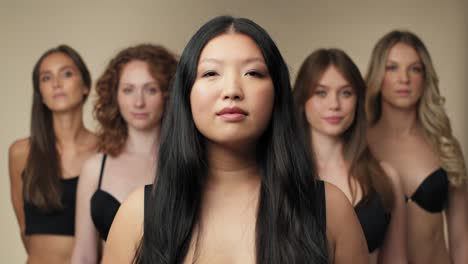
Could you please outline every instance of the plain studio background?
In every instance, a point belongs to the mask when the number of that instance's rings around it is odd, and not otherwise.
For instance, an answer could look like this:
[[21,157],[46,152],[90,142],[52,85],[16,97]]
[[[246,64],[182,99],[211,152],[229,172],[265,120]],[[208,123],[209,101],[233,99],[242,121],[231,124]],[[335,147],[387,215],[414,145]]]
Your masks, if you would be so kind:
[[[303,59],[317,48],[337,47],[346,51],[359,66],[362,73],[366,71],[372,48],[377,40],[392,29],[408,29],[419,35],[428,47],[440,79],[441,94],[447,98],[446,107],[455,134],[462,144],[465,156],[468,156],[468,125],[466,121],[468,90],[468,39],[467,20],[468,2],[463,0],[367,1],[363,0],[345,1],[329,0],[325,1],[235,0],[229,1],[211,0],[201,1],[161,0],[114,1],[110,0],[59,1],[45,0],[38,1],[10,0],[0,0],[0,79],[1,83],[0,126],[0,235],[0,262],[23,263],[26,256],[21,244],[18,228],[10,200],[8,165],[8,147],[15,139],[28,136],[32,101],[32,67],[43,51],[62,43],[69,44],[80,53],[90,69],[94,83],[116,52],[128,46],[144,42],[160,43],[179,55],[191,36],[204,22],[217,15],[228,14],[250,18],[265,28],[277,43],[290,68],[293,81]],[[93,130],[97,127],[91,113],[94,96],[94,90],[84,109],[85,124]]]

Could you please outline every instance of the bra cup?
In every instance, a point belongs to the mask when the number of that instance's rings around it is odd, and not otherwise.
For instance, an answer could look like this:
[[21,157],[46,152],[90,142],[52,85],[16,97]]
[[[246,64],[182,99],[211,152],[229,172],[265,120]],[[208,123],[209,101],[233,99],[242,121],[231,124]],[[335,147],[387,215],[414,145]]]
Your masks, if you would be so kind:
[[425,210],[431,213],[438,213],[443,211],[446,206],[448,198],[448,193],[449,183],[447,173],[441,168],[432,173],[424,180],[411,197],[412,201]]

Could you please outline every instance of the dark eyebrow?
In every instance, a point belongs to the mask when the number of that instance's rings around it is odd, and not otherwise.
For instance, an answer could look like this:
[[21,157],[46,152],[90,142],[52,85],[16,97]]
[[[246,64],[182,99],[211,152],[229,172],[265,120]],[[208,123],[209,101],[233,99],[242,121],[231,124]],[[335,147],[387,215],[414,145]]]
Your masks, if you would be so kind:
[[201,59],[199,63],[213,62],[219,64],[221,63],[221,61],[217,59],[211,58],[204,58],[206,59]]
[[[353,88],[352,85],[348,84],[344,84],[346,85],[343,85],[339,87],[338,88],[338,89],[349,88]],[[329,86],[321,84],[317,84],[316,87],[318,88],[322,88],[329,89]]]
[[[265,64],[264,59],[260,57],[252,57],[248,58],[241,62],[244,64],[247,64],[255,62],[259,62],[263,64]],[[213,62],[219,64],[223,63],[222,62],[221,60],[213,58],[205,58],[200,60],[200,63]]]
[[[72,69],[73,71],[74,67],[70,65],[66,65],[62,67],[58,70],[61,71],[68,69]],[[52,72],[48,70],[45,71],[43,71],[39,73],[40,76],[45,74],[49,74]]]
[[[143,86],[147,86],[153,84],[154,84],[158,86],[159,86],[159,83],[156,81],[149,81],[151,82],[147,82],[143,84]],[[119,82],[118,86],[119,85],[120,86],[121,85],[125,85],[134,86],[134,84],[125,82]]]

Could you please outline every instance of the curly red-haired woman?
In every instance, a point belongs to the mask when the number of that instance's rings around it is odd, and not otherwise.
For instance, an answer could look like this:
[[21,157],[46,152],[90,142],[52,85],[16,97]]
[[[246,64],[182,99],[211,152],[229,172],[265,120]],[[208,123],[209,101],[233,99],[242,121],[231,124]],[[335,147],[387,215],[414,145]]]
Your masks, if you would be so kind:
[[129,193],[136,188],[153,182],[156,168],[155,163],[159,142],[160,128],[164,113],[164,106],[169,93],[170,85],[177,63],[176,57],[162,46],[145,44],[125,49],[119,53],[110,62],[107,68],[96,84],[97,98],[94,109],[94,113],[100,125],[98,148],[100,152],[85,163],[79,184],[77,197],[76,240],[72,258],[72,263],[95,263],[99,261],[100,241],[105,241],[115,215],[120,205]]

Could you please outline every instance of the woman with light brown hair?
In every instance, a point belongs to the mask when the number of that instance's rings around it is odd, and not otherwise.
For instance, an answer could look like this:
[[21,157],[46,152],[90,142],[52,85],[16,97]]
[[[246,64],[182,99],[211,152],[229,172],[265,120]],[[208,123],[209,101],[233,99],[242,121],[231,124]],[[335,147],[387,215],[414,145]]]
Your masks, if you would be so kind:
[[119,207],[129,193],[136,188],[152,183],[155,175],[160,128],[164,113],[165,102],[168,97],[171,81],[177,65],[177,61],[174,55],[162,46],[144,44],[124,49],[113,58],[96,84],[97,98],[94,109],[94,113],[100,125],[98,147],[100,152],[88,160],[84,165],[79,183],[77,198],[76,231],[76,241],[72,259],[72,263],[98,263],[100,256],[100,248],[107,237],[110,227]]
[[405,206],[399,177],[391,166],[384,162],[380,162],[371,154],[367,145],[365,133],[367,125],[364,106],[366,85],[357,67],[344,51],[337,49],[320,49],[315,51],[307,57],[300,68],[293,92],[299,121],[313,154],[313,162],[318,165],[318,174],[321,179],[335,185],[343,192],[354,207],[365,236],[367,243],[370,263],[407,263],[406,252],[405,222],[406,218]]
[[[468,221],[466,179],[466,169],[460,145],[453,135],[448,117],[443,107],[444,100],[439,91],[438,79],[429,54],[423,42],[413,33],[406,31],[392,31],[379,40],[373,50],[367,77],[368,92],[366,98],[366,110],[370,123],[368,139],[372,152],[380,159],[390,163],[399,173],[407,201],[408,223],[408,254],[410,263],[468,263]],[[447,228],[448,234],[444,235],[444,218]],[[444,237],[448,238],[447,244]]]
[[22,240],[28,256],[27,263],[69,263],[74,241],[75,199],[78,178],[83,162],[96,152],[96,136],[89,131],[84,125],[82,116],[83,106],[90,92],[92,83],[89,71],[81,57],[74,49],[66,45],[61,45],[45,52],[36,63],[33,70],[33,102],[31,118],[30,137],[18,140],[11,145],[9,152],[9,169],[11,188],[11,196],[15,212],[20,228]]

